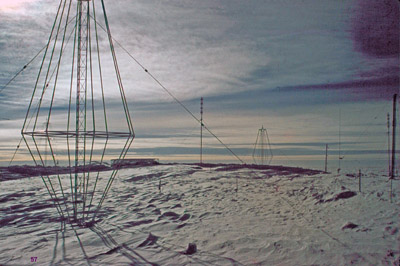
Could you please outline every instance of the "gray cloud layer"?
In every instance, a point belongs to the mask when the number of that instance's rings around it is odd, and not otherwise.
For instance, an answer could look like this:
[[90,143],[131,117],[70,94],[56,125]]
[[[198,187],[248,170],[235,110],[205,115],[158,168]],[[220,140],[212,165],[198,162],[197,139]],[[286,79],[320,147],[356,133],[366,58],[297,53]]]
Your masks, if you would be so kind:
[[[399,87],[399,69],[398,30],[390,25],[398,25],[398,3],[394,0],[385,0],[384,5],[375,7],[379,1],[375,0],[361,1],[306,0],[302,1],[282,0],[258,0],[250,1],[230,0],[178,1],[144,0],[130,1],[126,0],[112,1],[105,0],[113,36],[159,79],[168,88],[192,110],[198,111],[198,99],[205,96],[208,106],[208,119],[216,125],[218,133],[227,136],[236,132],[242,137],[250,126],[253,133],[263,122],[271,120],[274,127],[282,131],[297,130],[301,133],[284,133],[291,136],[298,135],[310,137],[299,142],[309,142],[312,136],[314,142],[331,141],[336,132],[325,135],[325,127],[336,131],[338,103],[365,103],[365,109],[376,109],[376,104],[388,99]],[[0,86],[5,83],[45,45],[58,3],[50,0],[36,0],[15,11],[0,11]],[[153,82],[118,46],[117,55],[135,126],[143,135],[151,135],[158,130],[158,135],[175,134],[184,128],[191,128],[197,124],[188,122],[191,117],[180,116],[181,109],[171,104],[172,99]],[[38,70],[40,56],[20,77],[0,94],[0,112],[5,118],[20,119],[25,115],[25,111]],[[313,132],[305,133],[306,129],[298,121],[301,115],[319,115],[320,119],[313,117],[317,121],[329,121]],[[375,115],[363,112],[355,119],[366,121]],[[110,99],[109,109],[114,110],[118,107],[115,99]],[[112,64],[110,60],[105,58],[104,65],[110,72]],[[350,113],[353,109],[349,106],[343,107],[343,114]],[[235,129],[225,130],[223,124],[236,125]],[[100,37],[106,47],[104,31]],[[59,103],[60,110],[67,105]],[[380,13],[388,14],[381,19]],[[283,134],[275,133],[276,138]],[[245,144],[250,141],[242,139]]]

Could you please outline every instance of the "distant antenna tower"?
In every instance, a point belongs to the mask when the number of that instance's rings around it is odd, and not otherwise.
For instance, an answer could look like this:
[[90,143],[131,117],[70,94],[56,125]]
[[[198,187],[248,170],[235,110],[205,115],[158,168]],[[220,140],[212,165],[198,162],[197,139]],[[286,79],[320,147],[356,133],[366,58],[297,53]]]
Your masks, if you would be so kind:
[[[65,221],[82,226],[89,226],[95,222],[95,218],[103,215],[100,211],[103,203],[117,174],[118,168],[111,172],[95,173],[93,169],[99,169],[99,165],[112,158],[123,159],[126,155],[134,138],[133,126],[129,112],[104,3],[104,0],[60,0],[58,9],[44,53],[22,130],[22,135],[34,163],[38,166],[46,166],[46,153],[48,152],[55,167],[60,162],[69,168],[68,174],[43,175],[42,180],[59,214]],[[99,31],[104,28],[103,36]],[[52,130],[48,129],[51,122]]]
[[271,163],[273,156],[273,155],[268,134],[266,129],[262,126],[262,128],[258,130],[258,132],[252,156],[253,158],[254,163],[257,164],[263,165],[267,164],[267,165]]

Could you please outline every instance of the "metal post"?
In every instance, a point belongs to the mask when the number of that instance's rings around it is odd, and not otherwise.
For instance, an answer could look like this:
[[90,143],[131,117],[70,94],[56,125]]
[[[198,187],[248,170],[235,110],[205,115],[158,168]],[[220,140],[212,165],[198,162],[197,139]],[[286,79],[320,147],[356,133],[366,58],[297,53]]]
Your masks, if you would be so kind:
[[325,161],[325,173],[327,173],[327,164],[328,160],[327,162],[328,158],[328,144],[326,144],[326,148]]
[[361,168],[359,171],[359,192],[361,192]]
[[202,164],[202,149],[203,143],[202,139],[203,125],[203,97],[201,97],[201,106],[200,110],[201,118],[200,120],[201,128],[200,145],[200,164]]
[[339,166],[337,172],[338,170],[338,174],[340,173],[341,167],[341,158],[342,160],[341,153],[341,108],[339,111],[339,151],[338,164]]
[[397,98],[397,94],[394,94],[393,99],[393,112],[392,137],[392,156],[391,169],[391,173],[390,180],[391,178],[390,195],[390,202],[392,202],[392,182],[394,178],[395,174],[395,161],[396,143],[395,144],[396,136],[396,118],[397,114],[396,110]]
[[390,147],[390,115],[391,114],[387,113],[387,126],[388,132],[387,130],[388,142],[388,175],[390,178],[391,174],[391,164]]
[[395,173],[395,156],[396,142],[395,144],[396,138],[396,110],[397,98],[397,94],[394,94],[393,101],[393,115],[392,134],[392,153],[391,172],[391,177],[393,180]]

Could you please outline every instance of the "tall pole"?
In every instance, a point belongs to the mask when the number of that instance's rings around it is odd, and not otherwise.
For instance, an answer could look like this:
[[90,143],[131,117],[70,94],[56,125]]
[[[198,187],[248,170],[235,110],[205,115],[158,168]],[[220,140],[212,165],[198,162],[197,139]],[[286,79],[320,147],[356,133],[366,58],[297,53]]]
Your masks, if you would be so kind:
[[390,180],[391,178],[390,191],[390,200],[392,203],[392,184],[395,174],[395,160],[396,142],[395,144],[396,136],[396,115],[397,117],[396,110],[397,98],[397,94],[394,94],[393,101],[393,121],[392,128],[393,126],[392,133],[392,156],[391,169],[391,173]]
[[394,94],[393,101],[393,114],[392,133],[392,151],[391,174],[391,179],[393,179],[395,174],[395,156],[396,142],[395,144],[396,138],[396,110],[397,98],[397,94]]
[[341,108],[339,111],[339,158],[338,156],[339,162],[338,161],[339,166],[338,169],[338,173],[340,173],[341,167]]
[[201,106],[200,111],[201,117],[200,122],[201,126],[200,143],[200,164],[202,164],[202,147],[203,143],[202,139],[203,125],[203,97],[201,97]]
[[390,115],[391,114],[387,113],[387,126],[388,132],[387,130],[388,142],[388,175],[390,178],[391,174],[391,163],[390,146]]
[[327,164],[328,160],[327,162],[328,156],[328,144],[326,144],[326,148],[325,161],[325,174],[327,171]]

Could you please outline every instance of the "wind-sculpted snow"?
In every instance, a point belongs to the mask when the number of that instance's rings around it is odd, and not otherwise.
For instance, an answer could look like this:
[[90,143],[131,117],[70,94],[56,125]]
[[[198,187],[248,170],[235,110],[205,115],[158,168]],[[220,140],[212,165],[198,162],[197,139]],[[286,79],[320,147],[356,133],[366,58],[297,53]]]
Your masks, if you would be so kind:
[[224,165],[178,165],[155,166],[121,170],[112,187],[98,221],[91,228],[79,228],[63,224],[39,177],[3,181],[0,196],[0,265],[30,265],[36,263],[40,265],[256,265],[397,265],[399,258],[399,197],[398,184],[394,183],[393,204],[389,201],[387,176],[367,173],[362,177],[362,191],[358,192],[358,179],[353,176],[326,174],[317,171],[297,168]]

